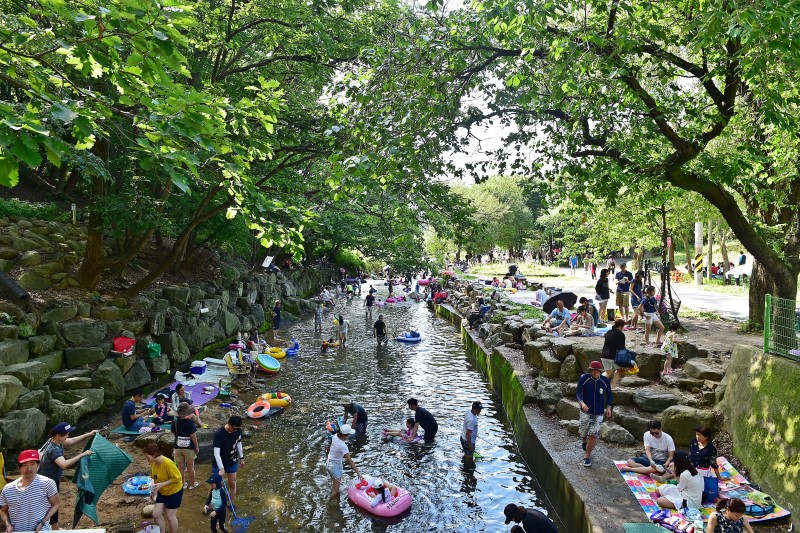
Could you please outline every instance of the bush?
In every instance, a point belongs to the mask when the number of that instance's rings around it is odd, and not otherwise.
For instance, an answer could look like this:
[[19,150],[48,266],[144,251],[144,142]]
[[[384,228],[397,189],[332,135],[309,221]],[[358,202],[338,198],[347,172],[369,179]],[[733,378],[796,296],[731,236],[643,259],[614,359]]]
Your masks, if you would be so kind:
[[233,281],[239,278],[240,274],[238,270],[231,266],[223,263],[220,267],[220,272],[223,279],[227,281]]
[[355,252],[348,250],[339,250],[334,259],[334,263],[346,269],[350,273],[354,273],[358,269],[366,270],[366,264],[362,258]]
[[36,219],[48,221],[70,222],[71,218],[71,213],[54,203],[42,203],[28,202],[16,199],[6,199],[0,198],[0,217],[16,217],[28,219]]

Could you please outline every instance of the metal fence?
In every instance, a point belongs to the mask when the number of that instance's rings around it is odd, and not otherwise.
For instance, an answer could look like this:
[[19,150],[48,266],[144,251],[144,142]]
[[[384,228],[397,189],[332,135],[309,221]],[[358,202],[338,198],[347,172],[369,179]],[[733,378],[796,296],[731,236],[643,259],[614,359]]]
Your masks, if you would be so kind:
[[800,310],[794,300],[780,298],[767,294],[765,298],[764,323],[764,348],[765,352],[783,356],[800,361]]

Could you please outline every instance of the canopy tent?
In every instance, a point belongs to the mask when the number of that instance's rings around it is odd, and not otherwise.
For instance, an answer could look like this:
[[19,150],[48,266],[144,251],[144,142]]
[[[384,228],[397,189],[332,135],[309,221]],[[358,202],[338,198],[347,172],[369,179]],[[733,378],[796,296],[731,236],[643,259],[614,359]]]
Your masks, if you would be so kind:
[[131,456],[97,433],[83,450],[92,450],[92,455],[82,457],[77,466],[72,481],[77,484],[78,488],[72,527],[75,528],[81,517],[85,515],[92,519],[95,524],[99,523],[96,506],[99,499],[104,491],[127,467],[133,460]]

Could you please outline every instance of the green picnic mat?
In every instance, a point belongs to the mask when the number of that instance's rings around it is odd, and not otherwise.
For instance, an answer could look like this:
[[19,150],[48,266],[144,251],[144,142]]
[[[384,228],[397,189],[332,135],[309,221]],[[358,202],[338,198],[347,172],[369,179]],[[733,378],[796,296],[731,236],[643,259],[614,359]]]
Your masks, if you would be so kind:
[[626,533],[664,533],[666,530],[653,523],[649,523],[631,524],[627,523],[623,525]]
[[83,514],[94,520],[95,524],[99,523],[96,506],[103,492],[133,461],[130,455],[116,446],[97,433],[90,442],[86,444],[85,450],[92,450],[92,455],[82,457],[77,466],[72,480],[78,487],[72,528],[74,529]]
[[[129,435],[138,435],[140,434],[139,430],[132,430],[126,429],[124,425],[120,425],[120,426],[110,431],[110,433],[115,433]],[[163,431],[167,431],[171,430],[172,422],[164,424],[159,426]]]

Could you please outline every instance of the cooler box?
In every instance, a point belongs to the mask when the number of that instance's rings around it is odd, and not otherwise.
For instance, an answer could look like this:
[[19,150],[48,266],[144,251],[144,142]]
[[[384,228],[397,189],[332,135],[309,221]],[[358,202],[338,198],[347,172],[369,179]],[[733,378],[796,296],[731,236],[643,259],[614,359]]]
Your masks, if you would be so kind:
[[191,374],[196,375],[201,375],[205,373],[206,367],[206,361],[193,361],[190,370]]

